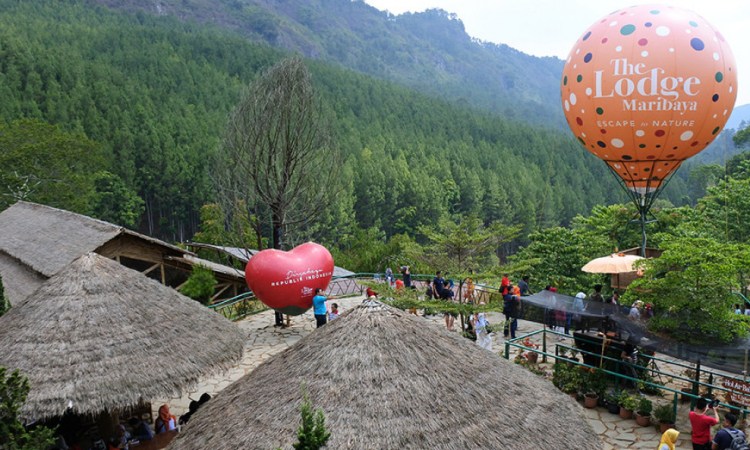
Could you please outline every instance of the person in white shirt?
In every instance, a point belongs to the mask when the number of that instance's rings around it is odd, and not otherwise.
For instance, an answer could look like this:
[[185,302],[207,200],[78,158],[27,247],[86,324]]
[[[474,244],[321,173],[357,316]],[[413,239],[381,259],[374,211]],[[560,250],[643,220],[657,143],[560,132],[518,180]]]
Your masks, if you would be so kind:
[[638,300],[633,303],[629,313],[629,318],[633,320],[640,320],[641,316],[640,310],[643,304],[643,302],[639,300]]
[[[487,350],[492,351],[492,339],[489,331],[487,327],[489,324],[484,313],[474,313],[471,319],[472,326],[473,326],[477,337],[476,344]],[[484,306],[484,301],[479,304]]]

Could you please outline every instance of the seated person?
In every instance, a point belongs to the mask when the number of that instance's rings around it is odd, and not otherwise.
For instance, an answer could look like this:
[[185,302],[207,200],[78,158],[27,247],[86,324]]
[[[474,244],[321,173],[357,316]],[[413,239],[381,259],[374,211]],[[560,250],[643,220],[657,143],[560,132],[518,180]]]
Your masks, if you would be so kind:
[[368,299],[372,298],[376,299],[378,294],[372,288],[368,286],[366,290],[366,296]]
[[133,417],[129,419],[128,423],[132,431],[131,436],[135,439],[141,441],[147,441],[153,439],[154,433],[150,426],[145,422],[141,418]]
[[177,429],[178,422],[175,416],[171,414],[168,405],[164,404],[159,409],[159,414],[155,421],[154,425],[156,434],[160,434],[164,433],[168,431],[172,431]]
[[124,425],[120,424],[116,428],[115,435],[115,439],[117,444],[117,448],[126,448],[127,444],[132,438],[131,434],[127,431]]

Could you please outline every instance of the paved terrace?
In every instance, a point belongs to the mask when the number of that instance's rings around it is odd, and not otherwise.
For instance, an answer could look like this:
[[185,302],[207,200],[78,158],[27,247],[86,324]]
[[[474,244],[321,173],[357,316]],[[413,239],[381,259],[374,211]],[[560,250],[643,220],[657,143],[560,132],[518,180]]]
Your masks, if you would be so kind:
[[[236,323],[247,333],[244,357],[240,364],[222,375],[205,380],[181,398],[155,400],[152,404],[155,408],[164,403],[168,403],[173,414],[178,416],[187,412],[190,400],[197,400],[203,392],[208,392],[213,396],[241,377],[250,372],[268,358],[292,345],[315,329],[315,321],[311,310],[300,316],[293,317],[290,328],[273,328],[273,311],[266,311],[246,318]],[[655,449],[661,436],[657,426],[640,427],[634,419],[624,420],[602,408],[586,409],[581,406],[586,418],[604,442],[603,450],[624,449]],[[688,450],[692,448],[690,440],[690,426],[687,419],[689,404],[679,406],[676,428],[681,432],[676,448]],[[342,312],[357,305],[363,300],[362,296],[336,299]],[[518,336],[540,329],[538,323],[519,321]],[[493,352],[500,354],[504,349],[504,339],[501,333],[493,333]],[[444,329],[443,318],[441,314],[426,318],[437,326]],[[488,319],[495,324],[500,323],[505,319],[498,313],[490,313]],[[551,374],[551,363],[546,363],[543,367]],[[572,340],[564,340],[567,344],[572,345]]]

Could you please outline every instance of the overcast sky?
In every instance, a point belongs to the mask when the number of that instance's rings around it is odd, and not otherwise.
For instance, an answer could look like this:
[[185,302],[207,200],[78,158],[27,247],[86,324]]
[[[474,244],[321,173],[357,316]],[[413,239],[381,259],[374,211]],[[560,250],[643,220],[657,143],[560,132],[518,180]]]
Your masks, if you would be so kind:
[[505,44],[529,54],[540,56],[556,56],[565,60],[575,42],[585,30],[612,11],[637,4],[663,4],[683,7],[699,14],[724,35],[732,50],[737,64],[738,82],[737,105],[750,104],[750,0],[674,0],[652,1],[629,0],[365,0],[369,5],[398,14],[408,11],[416,12],[431,8],[439,8],[456,14],[462,21],[468,34],[485,41]]

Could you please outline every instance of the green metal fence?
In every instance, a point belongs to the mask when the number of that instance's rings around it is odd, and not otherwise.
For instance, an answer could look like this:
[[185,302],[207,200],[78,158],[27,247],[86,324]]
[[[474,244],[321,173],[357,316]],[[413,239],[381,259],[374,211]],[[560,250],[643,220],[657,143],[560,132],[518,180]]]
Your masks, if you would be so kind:
[[[673,411],[676,416],[678,402],[681,398],[690,401],[692,406],[697,399],[706,396],[718,399],[720,405],[746,417],[750,411],[746,405],[750,405],[750,392],[745,389],[748,384],[746,378],[702,367],[700,363],[694,364],[678,360],[661,358],[654,355],[639,354],[637,362],[631,363],[599,353],[590,352],[579,348],[560,343],[554,343],[554,353],[548,351],[548,335],[573,339],[573,335],[568,335],[544,328],[518,337],[505,342],[504,355],[506,359],[510,358],[511,347],[524,351],[538,353],[544,363],[553,358],[555,362],[561,361],[581,367],[598,371],[614,378],[615,382],[614,388],[630,383],[638,390],[648,386],[673,395]],[[542,335],[541,349],[529,348],[520,343],[540,334]],[[600,361],[599,366],[590,365],[577,360],[576,355],[588,355]],[[680,383],[684,384],[684,388],[674,387]],[[578,340],[586,339],[577,335]],[[598,342],[588,341],[598,345]],[[732,404],[727,400],[732,398]]]

